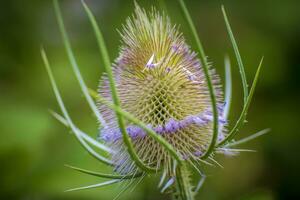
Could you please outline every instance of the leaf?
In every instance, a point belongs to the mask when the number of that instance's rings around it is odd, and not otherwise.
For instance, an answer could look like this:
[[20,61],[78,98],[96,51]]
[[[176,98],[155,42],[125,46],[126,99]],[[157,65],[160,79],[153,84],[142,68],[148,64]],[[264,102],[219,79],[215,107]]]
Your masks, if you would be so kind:
[[225,106],[223,114],[223,118],[227,120],[230,112],[231,103],[232,99],[232,83],[231,70],[231,66],[230,61],[228,56],[225,56],[225,61],[224,59],[225,67]]
[[102,126],[105,126],[106,124],[105,120],[103,118],[97,108],[97,107],[93,101],[89,94],[85,83],[81,75],[80,71],[70,44],[68,36],[66,32],[64,24],[59,6],[58,2],[57,0],[53,0],[55,12],[60,31],[61,33],[65,48],[67,54],[71,65],[77,79],[79,83],[81,89],[91,109],[99,121]]
[[160,179],[160,181],[158,185],[158,187],[159,189],[162,185],[167,175],[167,171],[165,170],[164,170]]
[[161,194],[162,193],[171,186],[172,186],[175,181],[175,178],[173,177],[171,177],[164,186],[161,190]]
[[206,179],[206,176],[205,175],[201,176],[201,177],[195,189],[195,193],[197,193],[202,187]]
[[[114,151],[108,147],[94,139],[87,134],[82,131],[77,127],[76,128],[80,134],[81,137],[91,144],[100,149],[108,153],[113,153]],[[50,112],[53,116],[55,118],[65,126],[70,128],[70,127],[67,121],[64,117],[53,111],[50,111]]]
[[60,93],[58,89],[54,78],[44,49],[41,49],[41,55],[46,69],[52,86],[55,96],[62,112],[65,118],[73,132],[79,142],[84,148],[86,150],[94,157],[105,164],[109,165],[113,165],[113,162],[106,158],[100,155],[91,148],[80,136],[80,134],[75,126],[72,121],[66,109],[62,99]]
[[255,90],[257,81],[258,79],[262,64],[263,60],[263,57],[262,57],[255,75],[250,91],[245,104],[238,120],[233,128],[223,141],[220,142],[217,146],[219,147],[229,142],[234,138],[238,131],[242,126],[244,124],[249,107]]
[[96,184],[87,186],[80,187],[71,189],[64,191],[67,192],[76,191],[89,189],[101,187],[114,184],[119,182],[122,180],[117,179],[119,180],[112,180]]
[[271,129],[267,128],[269,129],[265,129],[258,132],[249,136],[234,142],[232,142],[226,145],[226,147],[230,147],[242,144],[250,141],[257,138],[258,137],[259,137],[266,134],[266,133],[270,132]]
[[93,171],[80,168],[69,165],[64,165],[67,167],[80,172],[94,176],[100,177],[103,178],[120,179],[131,179],[136,178],[142,176],[142,173],[126,175],[107,174],[103,173],[95,172]]
[[209,145],[206,151],[201,157],[204,159],[208,157],[210,155],[214,148],[218,137],[218,115],[217,104],[214,90],[213,86],[209,72],[209,65],[207,61],[205,53],[200,40],[198,36],[197,32],[190,15],[183,0],[178,0],[179,3],[184,14],[186,20],[193,35],[193,37],[196,43],[197,49],[199,51],[201,60],[203,65],[203,69],[205,76],[210,95],[211,103],[213,114],[213,133],[210,144]]
[[243,63],[241,58],[237,44],[230,26],[225,10],[224,6],[222,6],[223,17],[224,17],[225,22],[228,34],[229,34],[230,40],[233,47],[238,64],[240,73],[241,75],[242,82],[244,95],[244,103],[245,105],[248,95],[248,87],[247,83],[246,76]]
[[230,152],[258,152],[256,150],[246,149],[240,149],[226,148],[218,148],[218,150],[220,150]]

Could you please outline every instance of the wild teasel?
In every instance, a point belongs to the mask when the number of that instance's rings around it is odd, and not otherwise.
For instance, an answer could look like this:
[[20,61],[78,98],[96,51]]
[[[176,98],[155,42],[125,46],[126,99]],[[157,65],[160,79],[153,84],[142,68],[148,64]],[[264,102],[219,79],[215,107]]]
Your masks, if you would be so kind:
[[[101,162],[113,166],[114,174],[105,174],[70,166],[71,168],[84,173],[105,178],[111,178],[106,182],[69,190],[70,191],[98,187],[134,179],[141,179],[149,174],[159,174],[161,177],[158,185],[162,192],[171,191],[173,199],[193,199],[205,180],[205,176],[202,165],[220,164],[214,160],[215,153],[233,154],[243,150],[231,148],[266,133],[267,129],[238,141],[234,141],[234,137],[243,124],[253,95],[262,62],[261,60],[249,93],[243,64],[224,9],[222,9],[226,25],[236,56],[242,79],[244,95],[244,106],[239,118],[231,130],[227,132],[229,110],[231,101],[231,86],[230,63],[226,58],[226,76],[225,99],[223,99],[223,92],[219,77],[209,64],[189,14],[183,0],[178,0],[183,12],[192,31],[200,58],[186,43],[184,38],[176,26],[172,25],[168,17],[153,9],[148,13],[135,4],[135,15],[128,19],[121,32],[122,44],[119,56],[112,65],[110,61],[101,32],[91,12],[85,3],[82,3],[92,24],[104,63],[106,73],[102,76],[98,93],[87,88],[81,75],[65,29],[57,0],[54,0],[54,7],[65,46],[70,62],[82,91],[92,110],[100,123],[100,129],[99,140],[95,140],[79,129],[72,121],[61,98],[44,50],[40,51],[63,115],[52,112],[53,116],[71,129],[80,143],[90,154]],[[190,175],[194,170],[199,173],[200,181],[196,186],[192,186],[192,179]],[[108,153],[109,158],[99,154],[92,146]],[[94,102],[92,96],[98,101],[98,108]]]

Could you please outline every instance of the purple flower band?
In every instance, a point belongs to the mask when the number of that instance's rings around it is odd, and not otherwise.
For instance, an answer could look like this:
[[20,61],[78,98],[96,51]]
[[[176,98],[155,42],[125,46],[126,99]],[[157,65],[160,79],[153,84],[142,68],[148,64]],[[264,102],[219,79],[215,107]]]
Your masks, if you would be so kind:
[[[183,129],[189,126],[190,125],[195,124],[199,126],[203,126],[206,125],[213,120],[212,112],[210,111],[205,111],[200,114],[196,115],[191,115],[186,117],[182,120],[178,121],[172,118],[163,126],[161,125],[154,127],[152,127],[149,123],[148,127],[150,128],[158,134],[162,135],[163,134],[172,134],[181,129]],[[118,140],[122,138],[122,134],[120,130],[118,129],[114,129],[114,130],[107,128],[105,128],[101,130],[101,134],[100,134],[102,139],[107,142],[113,142]],[[134,125],[130,125],[126,127],[126,131],[129,136],[133,139],[142,138],[146,136],[147,134],[143,129],[138,126]],[[224,118],[220,117],[219,118],[218,120],[221,126],[226,124],[226,120]]]

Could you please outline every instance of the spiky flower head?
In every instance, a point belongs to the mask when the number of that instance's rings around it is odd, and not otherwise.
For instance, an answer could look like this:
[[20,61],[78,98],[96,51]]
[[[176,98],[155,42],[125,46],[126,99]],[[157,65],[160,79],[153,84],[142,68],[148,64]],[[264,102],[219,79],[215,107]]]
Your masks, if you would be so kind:
[[[183,0],[178,1],[193,34],[200,57],[203,62],[203,67],[196,55],[187,44],[176,26],[172,26],[168,18],[154,10],[148,14],[136,5],[135,15],[128,19],[121,32],[122,44],[119,56],[114,63],[112,69],[101,32],[91,11],[83,1],[83,5],[94,29],[107,74],[102,76],[98,94],[90,90],[91,94],[99,100],[99,111],[94,103],[82,78],[66,32],[57,0],[53,0],[56,15],[64,43],[71,65],[87,101],[101,125],[100,136],[101,142],[95,140],[79,129],[73,122],[65,106],[52,73],[45,51],[41,49],[41,54],[57,100],[63,115],[53,113],[54,117],[71,129],[83,148],[99,161],[115,167],[116,174],[101,173],[70,166],[71,168],[81,172],[99,177],[113,179],[102,183],[72,189],[67,191],[80,190],[104,186],[137,178],[141,178],[154,171],[162,171],[159,187],[162,192],[171,189],[173,199],[192,200],[197,192],[201,187],[205,179],[205,175],[199,162],[211,165],[210,161],[220,165],[213,158],[214,154],[220,152],[230,154],[246,150],[244,149],[233,149],[232,147],[249,141],[268,132],[268,128],[235,142],[235,136],[244,123],[259,75],[263,59],[260,62],[249,92],[243,64],[223,6],[222,10],[228,33],[237,58],[243,85],[244,102],[242,111],[237,121],[228,134],[226,133],[227,119],[231,101],[231,85],[230,64],[228,58],[225,66],[226,82],[226,105],[224,104],[222,90],[218,77],[212,67],[208,66],[202,45]],[[189,167],[195,168],[201,177],[197,187],[192,187]],[[111,159],[95,151],[90,145],[94,146],[111,155]],[[107,145],[103,145],[103,140]]]
[[[197,56],[186,43],[183,35],[179,32],[178,27],[171,24],[169,18],[153,9],[149,14],[136,5],[135,15],[127,20],[121,32],[122,42],[119,56],[115,61],[113,70],[117,90],[122,108],[144,123],[167,140],[185,160],[191,160],[198,161],[210,143],[213,131],[212,124],[213,118],[209,92],[201,63]],[[126,121],[126,131],[132,140],[135,149],[138,155],[144,163],[157,169],[163,168],[171,176],[174,161],[167,151],[141,128]],[[99,109],[108,125],[100,130],[100,136],[115,152],[112,157],[117,166],[116,170],[120,173],[129,173],[137,169],[126,150],[114,111],[100,103]],[[224,135],[226,121],[222,118],[223,107],[222,92],[218,77],[211,68],[210,73],[212,78],[219,110],[219,134],[220,140]],[[108,78],[104,75],[100,83],[99,91],[100,95],[108,100],[112,101]]]

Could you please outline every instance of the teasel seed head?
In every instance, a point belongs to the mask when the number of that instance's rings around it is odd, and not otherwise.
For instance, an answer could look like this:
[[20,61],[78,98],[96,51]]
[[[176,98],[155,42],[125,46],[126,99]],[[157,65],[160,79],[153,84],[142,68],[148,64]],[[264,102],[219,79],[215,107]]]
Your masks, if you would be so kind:
[[[119,55],[113,65],[114,78],[122,109],[130,113],[168,141],[185,160],[199,160],[201,155],[205,152],[211,140],[213,132],[212,122],[213,118],[209,92],[201,63],[197,56],[186,43],[183,36],[175,25],[171,25],[169,18],[153,9],[149,14],[136,5],[135,15],[127,20],[121,32],[122,44]],[[126,130],[132,141],[138,156],[149,166],[167,171],[168,175],[172,177],[174,161],[167,151],[141,128],[127,121]],[[122,174],[133,172],[137,168],[126,150],[114,111],[99,102],[99,108],[108,125],[100,130],[100,137],[116,152],[111,156],[116,165],[116,171]],[[213,84],[217,101],[219,117],[219,139],[223,138],[226,131],[226,120],[222,118],[224,104],[221,84],[214,70],[210,69]],[[103,97],[112,102],[112,98],[107,76],[103,75],[99,88],[99,94]]]

